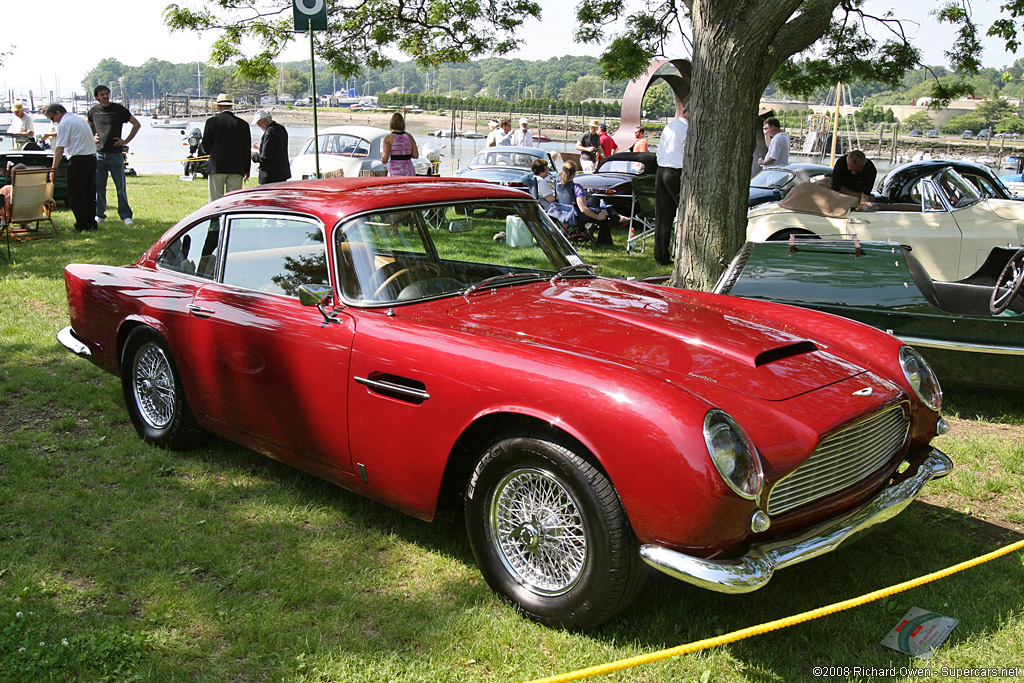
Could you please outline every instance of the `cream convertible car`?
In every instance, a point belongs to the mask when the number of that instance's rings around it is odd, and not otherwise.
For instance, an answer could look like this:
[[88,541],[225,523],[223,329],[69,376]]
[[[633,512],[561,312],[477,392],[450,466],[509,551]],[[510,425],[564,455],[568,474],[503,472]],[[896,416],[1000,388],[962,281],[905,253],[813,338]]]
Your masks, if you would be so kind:
[[[974,186],[953,170],[946,168],[916,179],[897,195],[878,199],[876,213],[824,207],[829,196],[838,194],[819,187],[810,201],[799,202],[795,188],[783,202],[767,204],[748,212],[747,241],[788,239],[790,235],[813,237],[845,235],[865,240],[888,241],[909,245],[934,280],[955,281],[968,277],[980,267],[993,247],[1009,245],[1018,246],[1024,241],[1024,202],[982,197]],[[822,209],[822,213],[812,213],[814,203]]]

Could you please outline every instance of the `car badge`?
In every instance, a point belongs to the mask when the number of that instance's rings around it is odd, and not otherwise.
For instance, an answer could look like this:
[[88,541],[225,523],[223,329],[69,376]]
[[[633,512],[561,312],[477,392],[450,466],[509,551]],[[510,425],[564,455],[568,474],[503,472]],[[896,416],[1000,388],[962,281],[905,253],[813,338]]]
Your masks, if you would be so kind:
[[873,389],[870,387],[865,387],[865,388],[855,391],[852,395],[860,397],[865,397],[873,395]]

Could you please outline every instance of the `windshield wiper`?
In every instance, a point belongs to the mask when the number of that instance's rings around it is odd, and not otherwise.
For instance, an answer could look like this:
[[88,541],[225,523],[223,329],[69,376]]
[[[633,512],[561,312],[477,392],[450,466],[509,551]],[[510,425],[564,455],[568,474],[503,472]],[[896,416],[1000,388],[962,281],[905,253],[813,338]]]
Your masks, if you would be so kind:
[[511,272],[497,275],[487,278],[468,287],[463,293],[464,296],[468,296],[475,291],[484,288],[502,283],[508,284],[518,279],[527,278],[534,280],[544,278],[541,274],[537,272],[517,273]]
[[582,263],[580,264],[574,264],[561,268],[551,279],[551,283],[553,284],[559,280],[564,278],[574,271],[586,269],[586,272],[582,274],[585,276],[596,276],[593,265]]

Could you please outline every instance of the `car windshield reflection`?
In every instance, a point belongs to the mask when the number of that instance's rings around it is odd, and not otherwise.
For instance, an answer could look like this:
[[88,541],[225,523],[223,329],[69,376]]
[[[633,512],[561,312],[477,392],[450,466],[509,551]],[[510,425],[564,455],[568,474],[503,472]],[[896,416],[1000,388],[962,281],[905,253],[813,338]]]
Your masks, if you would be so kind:
[[757,174],[751,181],[751,186],[761,188],[774,188],[781,187],[791,180],[795,175],[791,172],[780,169],[764,170]]
[[979,202],[982,198],[976,187],[952,169],[947,169],[935,176],[935,182],[952,208],[963,208]]
[[533,201],[500,201],[464,202],[396,209],[362,215],[345,221],[335,230],[335,251],[342,295],[350,303],[364,305],[385,305],[464,293],[490,280],[488,287],[506,286],[555,277],[562,269],[583,263],[562,234]]

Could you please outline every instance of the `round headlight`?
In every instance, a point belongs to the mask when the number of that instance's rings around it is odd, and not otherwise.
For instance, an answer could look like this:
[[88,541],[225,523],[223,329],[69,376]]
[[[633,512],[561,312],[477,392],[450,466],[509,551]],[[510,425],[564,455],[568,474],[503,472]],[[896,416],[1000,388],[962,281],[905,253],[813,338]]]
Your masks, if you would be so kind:
[[942,403],[942,391],[937,377],[932,369],[920,354],[910,346],[905,345],[900,348],[899,357],[901,367],[908,382],[920,400],[932,410],[938,412]]
[[763,475],[760,464],[749,439],[734,419],[722,410],[712,410],[705,417],[703,431],[706,444],[712,460],[723,479],[734,492],[746,499],[754,499],[760,493],[763,481]]

